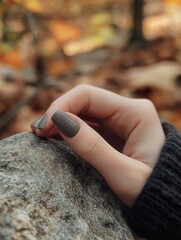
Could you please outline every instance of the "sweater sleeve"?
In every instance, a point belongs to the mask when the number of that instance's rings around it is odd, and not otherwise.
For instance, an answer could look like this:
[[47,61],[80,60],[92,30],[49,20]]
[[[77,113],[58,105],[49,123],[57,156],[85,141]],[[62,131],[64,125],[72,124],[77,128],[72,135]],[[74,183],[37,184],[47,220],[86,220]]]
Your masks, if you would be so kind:
[[181,240],[181,136],[179,132],[175,128],[175,127],[168,123],[164,123],[162,124],[166,137],[166,141],[164,146],[161,152],[159,160],[147,182],[144,187],[141,193],[131,208],[125,207],[123,208],[123,212],[126,218],[128,223],[135,233],[139,235],[147,238],[153,240]]

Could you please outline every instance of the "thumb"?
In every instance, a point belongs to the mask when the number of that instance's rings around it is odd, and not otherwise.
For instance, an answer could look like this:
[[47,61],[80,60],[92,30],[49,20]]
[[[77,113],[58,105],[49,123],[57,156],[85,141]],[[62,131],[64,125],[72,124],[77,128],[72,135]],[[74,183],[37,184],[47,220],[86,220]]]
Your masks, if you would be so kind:
[[103,167],[106,163],[106,161],[105,157],[110,150],[110,145],[94,130],[91,127],[78,117],[73,114],[64,112],[59,110],[52,116],[52,120],[56,126],[61,136],[71,147],[79,156],[88,162],[92,165],[98,170],[101,171]]
[[75,115],[58,110],[52,117],[52,120],[58,129],[61,136],[71,147],[78,155],[89,163],[101,173],[114,192],[122,199],[125,203],[130,204],[135,197],[137,197],[133,195],[138,195],[146,180],[144,179],[148,177],[148,168],[145,164],[138,161],[130,158],[122,154],[116,150],[110,145],[93,129],[83,121]]

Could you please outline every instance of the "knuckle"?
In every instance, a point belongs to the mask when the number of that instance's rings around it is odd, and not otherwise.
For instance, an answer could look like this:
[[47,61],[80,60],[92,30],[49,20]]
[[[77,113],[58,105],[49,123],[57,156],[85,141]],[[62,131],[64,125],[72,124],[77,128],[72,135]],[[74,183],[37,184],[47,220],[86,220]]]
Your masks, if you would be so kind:
[[140,110],[144,113],[150,114],[148,113],[153,114],[151,113],[155,112],[155,107],[153,103],[148,99],[141,99],[140,102],[141,100],[141,105],[139,106],[141,106]]
[[96,157],[97,158],[100,154],[102,152],[101,149],[102,149],[101,146],[101,142],[99,138],[94,139],[96,138],[92,139],[93,140],[89,141],[86,148],[84,148],[84,155],[88,158],[92,158]]
[[82,83],[78,85],[75,87],[79,90],[84,92],[85,90],[86,92],[89,87],[89,85]]

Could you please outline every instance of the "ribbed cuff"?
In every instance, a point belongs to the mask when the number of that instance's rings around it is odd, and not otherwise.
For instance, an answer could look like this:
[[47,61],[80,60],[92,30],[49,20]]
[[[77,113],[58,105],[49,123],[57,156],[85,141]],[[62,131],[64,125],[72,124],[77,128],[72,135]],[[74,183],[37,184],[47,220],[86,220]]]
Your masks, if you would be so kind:
[[156,240],[181,240],[181,136],[174,126],[168,123],[164,123],[162,124],[166,137],[166,141],[164,146],[161,152],[159,160],[147,182],[144,187],[141,193],[131,208],[125,207],[123,210],[128,223],[135,233],[146,238]]

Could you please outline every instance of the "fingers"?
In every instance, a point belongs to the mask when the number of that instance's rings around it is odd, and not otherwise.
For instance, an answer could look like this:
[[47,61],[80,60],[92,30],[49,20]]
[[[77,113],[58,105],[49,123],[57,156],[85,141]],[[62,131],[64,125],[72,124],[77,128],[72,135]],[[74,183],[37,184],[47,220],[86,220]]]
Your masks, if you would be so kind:
[[131,205],[136,198],[140,192],[146,181],[149,175],[151,170],[149,167],[142,163],[132,159],[120,153],[110,146],[99,134],[83,121],[75,115],[61,111],[57,111],[52,117],[52,120],[56,126],[61,136],[79,156],[85,160],[100,172],[103,176],[112,189],[127,205]]
[[53,128],[53,124],[51,120],[52,115],[58,110],[62,110],[68,112],[78,115],[82,115],[92,117],[100,121],[117,134],[119,134],[118,129],[123,128],[125,131],[125,122],[129,124],[130,128],[132,128],[133,121],[129,114],[133,112],[129,110],[134,108],[135,103],[131,99],[122,97],[116,94],[106,90],[91,86],[85,85],[79,85],[68,92],[53,102],[49,108],[46,113],[46,120],[47,120],[45,128],[40,128],[36,132],[39,136],[46,135]]
[[64,111],[70,112],[75,114],[78,115],[82,113],[89,113],[89,116],[95,117],[99,119],[106,118],[113,114],[116,107],[119,104],[120,100],[120,96],[106,90],[101,89],[93,86],[85,85],[82,84],[74,88],[53,102],[53,103],[48,110],[47,113],[52,116],[55,111],[58,107]]
[[57,129],[55,128],[51,118],[57,110],[63,110],[74,114],[79,115],[95,129],[99,132],[99,126],[102,126],[103,130],[101,134],[114,148],[120,151],[123,149],[123,153],[128,156],[146,163],[151,167],[155,165],[158,159],[160,152],[165,140],[164,134],[160,122],[159,118],[153,105],[150,101],[139,99],[131,99],[122,97],[114,93],[88,85],[79,85],[62,96],[55,101],[53,103],[42,118],[36,121],[32,125],[32,130],[35,131],[38,136],[45,137],[53,137],[57,135]]
[[120,106],[120,99],[121,97],[111,92],[91,86],[85,85],[79,85],[68,92],[53,102],[49,108],[46,113],[47,117],[47,121],[46,130],[50,129],[52,127],[51,120],[52,115],[58,110],[62,110],[68,112],[75,113],[73,114],[79,115],[83,113],[93,117],[96,118],[100,119],[109,118],[116,111],[118,106]]

